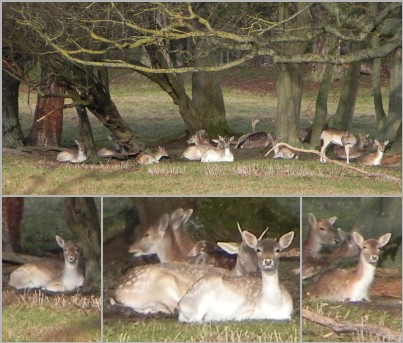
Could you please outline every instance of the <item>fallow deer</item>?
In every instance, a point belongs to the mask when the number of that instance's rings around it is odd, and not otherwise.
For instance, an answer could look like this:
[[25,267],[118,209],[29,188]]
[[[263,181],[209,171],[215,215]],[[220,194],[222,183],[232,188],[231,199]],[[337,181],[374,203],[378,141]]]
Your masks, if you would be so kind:
[[71,149],[63,151],[58,154],[56,158],[57,161],[62,162],[80,163],[86,161],[87,157],[87,153],[85,145],[76,140],[75,141],[75,142],[78,147],[78,151],[73,150]]
[[259,121],[259,119],[255,118],[253,118],[251,122],[252,130],[252,132],[248,134],[244,135],[240,137],[235,145],[235,148],[255,148],[266,147],[272,143],[273,138],[271,134],[264,131],[260,131],[256,132],[255,129],[256,125]]
[[375,271],[381,250],[390,240],[391,234],[387,233],[376,239],[372,239],[364,240],[363,236],[356,232],[352,232],[353,238],[361,250],[360,257],[357,268],[353,270],[334,269],[323,273],[319,279],[315,284],[310,295],[329,301],[352,302],[358,302],[366,300],[370,300],[368,294],[370,286],[374,278]]
[[279,147],[277,145],[279,142],[280,137],[279,137],[272,141],[274,154],[273,159],[278,159],[276,158],[283,159],[298,159],[299,155],[299,153],[285,146]]
[[84,276],[80,266],[81,258],[81,250],[75,242],[71,241],[65,241],[60,236],[55,236],[57,243],[63,249],[64,261],[49,259],[44,261],[28,263],[21,266],[16,269],[11,273],[10,278],[9,285],[18,289],[23,289],[38,288],[50,291],[57,292],[70,291],[82,286],[84,280]]
[[[369,138],[369,135],[361,134],[360,134],[357,140],[357,141],[356,145],[352,147],[349,151],[349,159],[355,159],[371,151],[374,146],[374,142]],[[335,145],[334,152],[337,158],[341,159],[345,159],[347,158],[346,151],[344,147],[336,146]]]
[[169,157],[169,155],[165,148],[159,146],[157,151],[155,153],[149,154],[143,154],[139,156],[137,160],[139,164],[148,165],[155,163],[159,163],[159,160],[163,157]]
[[364,165],[381,165],[382,160],[385,149],[389,142],[389,140],[387,140],[382,143],[381,143],[377,140],[375,140],[375,144],[377,147],[377,151],[376,153],[372,153],[365,155],[360,158],[359,158],[358,162]]
[[321,136],[321,145],[320,158],[320,162],[325,163],[326,161],[326,157],[325,152],[327,147],[332,143],[344,147],[346,154],[347,165],[349,162],[349,153],[351,148],[355,145],[357,141],[354,135],[347,130],[340,130],[331,128],[327,128],[322,131]]
[[201,162],[233,162],[234,160],[234,156],[230,150],[230,143],[233,141],[234,137],[227,139],[220,136],[219,137],[219,142],[223,145],[223,149],[218,148],[212,148],[212,147],[205,152],[202,156],[201,158]]
[[111,157],[113,156],[125,154],[126,152],[125,148],[119,144],[115,137],[112,135],[108,135],[107,137],[109,141],[110,141],[112,146],[110,147],[103,147],[97,150],[97,156],[102,157]]

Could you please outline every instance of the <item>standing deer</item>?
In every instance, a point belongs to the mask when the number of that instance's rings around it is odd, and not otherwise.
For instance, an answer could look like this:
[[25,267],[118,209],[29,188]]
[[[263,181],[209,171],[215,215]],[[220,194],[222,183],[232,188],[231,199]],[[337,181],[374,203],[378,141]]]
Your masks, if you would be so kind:
[[50,259],[45,261],[28,263],[21,266],[16,269],[11,273],[10,278],[9,285],[18,289],[40,288],[45,290],[57,292],[70,291],[82,286],[84,279],[83,272],[80,267],[81,255],[81,250],[75,242],[71,241],[64,241],[60,236],[55,236],[58,245],[63,249],[64,257],[64,261]]
[[354,135],[347,130],[340,130],[331,128],[327,128],[322,131],[321,136],[321,140],[320,163],[326,163],[326,157],[325,153],[327,146],[332,143],[341,146],[345,148],[347,164],[349,164],[349,152],[351,148],[355,145],[357,141]]
[[315,284],[313,289],[311,295],[328,301],[355,302],[366,300],[370,300],[368,294],[369,289],[374,277],[376,266],[381,250],[390,240],[391,234],[387,233],[376,239],[369,239],[364,241],[363,236],[356,232],[351,233],[355,241],[361,250],[360,257],[357,268],[353,270],[333,269],[324,273]]
[[139,164],[147,165],[155,163],[159,163],[159,160],[163,157],[169,157],[169,155],[165,148],[159,146],[157,151],[155,153],[149,154],[143,154],[139,156],[137,160]]
[[259,121],[259,119],[255,118],[253,118],[251,122],[252,130],[252,132],[248,134],[241,136],[238,140],[235,146],[235,148],[254,148],[267,147],[272,142],[273,138],[271,134],[264,131],[262,131],[256,132],[255,129],[256,125]]
[[73,150],[71,149],[60,152],[55,159],[60,162],[65,162],[80,163],[86,161],[87,157],[86,152],[86,146],[78,141],[76,139],[75,142],[78,147],[78,151]]
[[[352,147],[349,151],[349,158],[351,159],[355,159],[372,150],[374,143],[369,137],[369,135],[361,134],[360,134],[357,140],[357,141],[356,145]],[[346,159],[347,157],[346,152],[344,147],[336,146],[335,145],[334,152],[337,158],[342,159]]]
[[230,150],[230,143],[233,141],[234,137],[227,139],[220,136],[219,137],[219,143],[223,144],[223,149],[218,148],[211,148],[206,151],[202,156],[201,158],[201,162],[233,162],[234,160],[234,156]]
[[384,141],[386,142],[381,143],[377,140],[375,140],[375,144],[377,147],[377,151],[376,153],[372,153],[365,155],[360,158],[359,158],[358,162],[365,165],[381,165],[381,162],[383,157],[384,151],[386,147],[389,142],[389,140]]
[[266,319],[285,320],[290,319],[293,309],[292,297],[279,281],[278,272],[280,252],[291,244],[294,235],[292,231],[280,237],[279,241],[271,239],[258,240],[253,234],[248,233],[246,243],[256,252],[258,264],[261,274],[261,278],[251,277],[241,277],[221,275],[217,273],[210,273],[193,284],[179,302],[179,322],[201,322],[257,319],[262,320]]

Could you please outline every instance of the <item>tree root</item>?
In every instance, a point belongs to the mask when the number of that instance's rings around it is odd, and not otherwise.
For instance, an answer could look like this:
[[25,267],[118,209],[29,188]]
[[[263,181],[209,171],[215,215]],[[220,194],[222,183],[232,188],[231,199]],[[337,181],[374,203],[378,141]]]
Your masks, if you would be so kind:
[[375,336],[381,338],[381,341],[402,342],[402,334],[382,326],[376,325],[354,324],[342,321],[337,321],[333,319],[310,311],[302,308],[302,317],[314,323],[327,327],[331,329],[337,333],[348,333],[350,332],[363,333]]
[[[396,177],[380,173],[377,173],[369,172],[361,168],[355,167],[345,163],[338,161],[330,159],[326,156],[326,161],[332,163],[360,174],[362,174],[368,177],[375,177],[388,181],[397,182],[401,183],[402,180]],[[321,155],[319,151],[315,150],[307,149],[302,149],[294,147],[286,143],[281,143],[281,142],[277,144],[264,155],[267,156],[272,150],[273,152],[274,148],[284,146],[295,151],[299,152],[315,154],[319,156]]]

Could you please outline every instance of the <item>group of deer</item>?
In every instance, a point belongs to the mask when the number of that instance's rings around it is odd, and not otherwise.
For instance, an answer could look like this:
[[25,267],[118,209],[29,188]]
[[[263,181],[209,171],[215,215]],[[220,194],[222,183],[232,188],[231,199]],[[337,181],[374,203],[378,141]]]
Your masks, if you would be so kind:
[[[80,141],[75,140],[76,146],[77,144],[79,150],[67,149],[59,153],[56,158],[57,161],[62,162],[78,163],[85,162],[87,158],[87,149],[85,144],[78,142]],[[111,143],[111,147],[103,147],[97,150],[97,157],[110,157],[127,156],[129,155],[123,145],[119,143],[117,139],[111,135],[107,135],[108,139]],[[169,155],[165,148],[159,146],[157,151],[151,154],[141,153],[135,160],[140,164],[147,165],[155,163],[159,163],[159,160],[164,157],[169,157]]]
[[150,226],[138,236],[128,250],[137,256],[156,253],[161,263],[136,267],[127,273],[115,291],[112,302],[129,307],[140,313],[179,313],[179,322],[200,322],[255,319],[268,319],[283,320],[290,319],[293,309],[291,296],[279,281],[278,273],[281,251],[289,247],[294,237],[294,232],[285,233],[277,240],[262,237],[265,232],[258,238],[250,232],[241,230],[242,244],[216,243],[230,254],[238,254],[234,268],[230,270],[203,263],[193,263],[196,255],[204,254],[198,250],[205,244],[192,242],[187,231],[186,224],[193,211],[179,208],[170,214],[164,214],[155,225]]
[[[309,222],[309,228],[304,242],[302,246],[302,267],[301,278],[306,279],[317,275],[318,279],[309,293],[310,295],[324,300],[346,302],[346,301],[357,302],[365,300],[369,300],[369,289],[374,278],[376,265],[378,261],[381,250],[389,241],[392,235],[389,233],[384,234],[377,239],[370,239],[364,240],[363,236],[357,232],[347,233],[340,229],[335,229],[333,225],[338,217],[334,217],[327,219],[317,219],[311,212],[308,216]],[[349,270],[338,268],[328,269],[331,264],[340,260],[340,259],[353,256],[359,256],[358,263],[355,269]],[[331,248],[331,252],[327,254],[322,253],[325,247]]]

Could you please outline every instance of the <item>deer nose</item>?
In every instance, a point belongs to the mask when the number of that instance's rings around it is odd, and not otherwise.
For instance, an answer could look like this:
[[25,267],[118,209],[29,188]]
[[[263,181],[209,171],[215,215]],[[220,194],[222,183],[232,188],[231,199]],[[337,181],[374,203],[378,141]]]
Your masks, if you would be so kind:
[[73,262],[75,259],[75,257],[73,256],[68,256],[67,259],[69,262]]
[[371,262],[375,263],[376,262],[378,261],[378,256],[376,255],[371,255],[370,258]]
[[264,259],[263,261],[263,265],[266,266],[272,266],[274,263],[272,259]]
[[339,239],[335,239],[335,244],[337,244],[341,241]]

